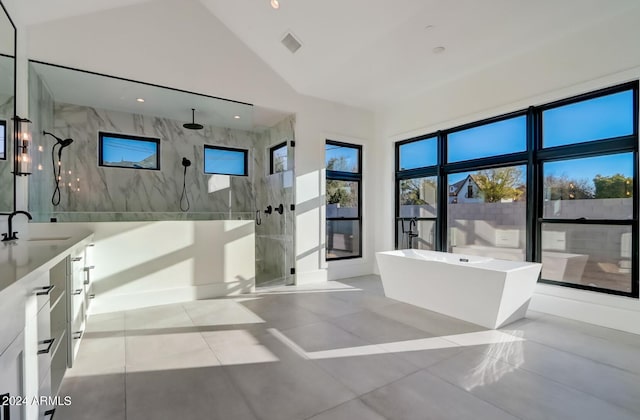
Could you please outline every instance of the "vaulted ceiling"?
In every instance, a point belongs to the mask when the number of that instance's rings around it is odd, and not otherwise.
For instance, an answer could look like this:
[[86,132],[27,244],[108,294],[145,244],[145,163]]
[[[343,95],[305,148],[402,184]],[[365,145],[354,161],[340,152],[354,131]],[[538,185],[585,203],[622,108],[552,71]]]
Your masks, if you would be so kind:
[[[592,26],[605,24],[606,20],[640,6],[637,0],[324,0],[280,0],[280,9],[272,9],[268,0],[183,0],[199,1],[299,93],[370,109],[375,109],[421,93],[572,33],[587,30]],[[20,6],[29,25],[136,4],[164,0],[20,0]],[[293,55],[280,41],[289,31],[302,42],[302,47]]]

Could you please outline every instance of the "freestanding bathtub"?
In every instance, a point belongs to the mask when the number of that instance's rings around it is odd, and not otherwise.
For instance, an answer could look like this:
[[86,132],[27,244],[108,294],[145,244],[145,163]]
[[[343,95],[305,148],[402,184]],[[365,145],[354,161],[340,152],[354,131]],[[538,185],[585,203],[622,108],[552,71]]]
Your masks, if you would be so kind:
[[539,263],[508,261],[487,257],[422,250],[407,249],[387,252],[378,252],[376,256],[381,275],[385,296],[492,329],[501,327],[523,317],[526,312],[542,267]]

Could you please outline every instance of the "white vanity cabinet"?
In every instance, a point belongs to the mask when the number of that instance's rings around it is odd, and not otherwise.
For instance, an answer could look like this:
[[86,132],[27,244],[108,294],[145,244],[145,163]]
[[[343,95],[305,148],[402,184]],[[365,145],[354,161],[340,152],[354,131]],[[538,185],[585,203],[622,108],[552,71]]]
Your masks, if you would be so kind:
[[20,420],[24,419],[24,405],[15,404],[17,398],[24,395],[23,391],[24,363],[24,333],[20,333],[13,341],[3,352],[0,356],[0,387],[0,404],[8,404],[0,406],[0,419],[16,420]]
[[10,406],[0,406],[0,420],[49,420],[55,413],[51,398],[56,396],[67,368],[72,366],[86,322],[89,290],[91,286],[87,272],[87,249],[93,236],[86,234],[75,238],[27,241],[14,243],[0,248],[0,271],[0,373],[0,396],[8,395]]

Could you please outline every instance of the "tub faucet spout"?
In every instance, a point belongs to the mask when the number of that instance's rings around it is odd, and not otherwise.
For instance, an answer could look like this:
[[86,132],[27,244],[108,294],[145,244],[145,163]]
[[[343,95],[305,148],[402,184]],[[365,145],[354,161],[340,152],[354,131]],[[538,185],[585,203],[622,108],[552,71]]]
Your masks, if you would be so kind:
[[409,226],[409,231],[407,232],[408,240],[408,248],[411,249],[413,248],[413,239],[419,236],[419,234],[417,228],[417,219],[413,217],[410,221]]
[[13,219],[16,215],[21,214],[25,215],[29,220],[32,220],[32,216],[29,212],[20,210],[21,211],[15,211],[9,214],[8,215],[8,228],[7,233],[2,234],[3,237],[2,242],[10,241],[18,239],[17,232],[13,231]]

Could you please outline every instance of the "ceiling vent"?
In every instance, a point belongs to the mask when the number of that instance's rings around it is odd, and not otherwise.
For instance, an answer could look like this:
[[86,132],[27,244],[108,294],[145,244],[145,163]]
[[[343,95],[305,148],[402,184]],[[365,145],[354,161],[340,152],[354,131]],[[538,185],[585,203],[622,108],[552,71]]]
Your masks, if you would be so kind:
[[291,53],[295,53],[300,49],[302,45],[300,41],[294,37],[294,35],[289,32],[284,37],[281,42]]

